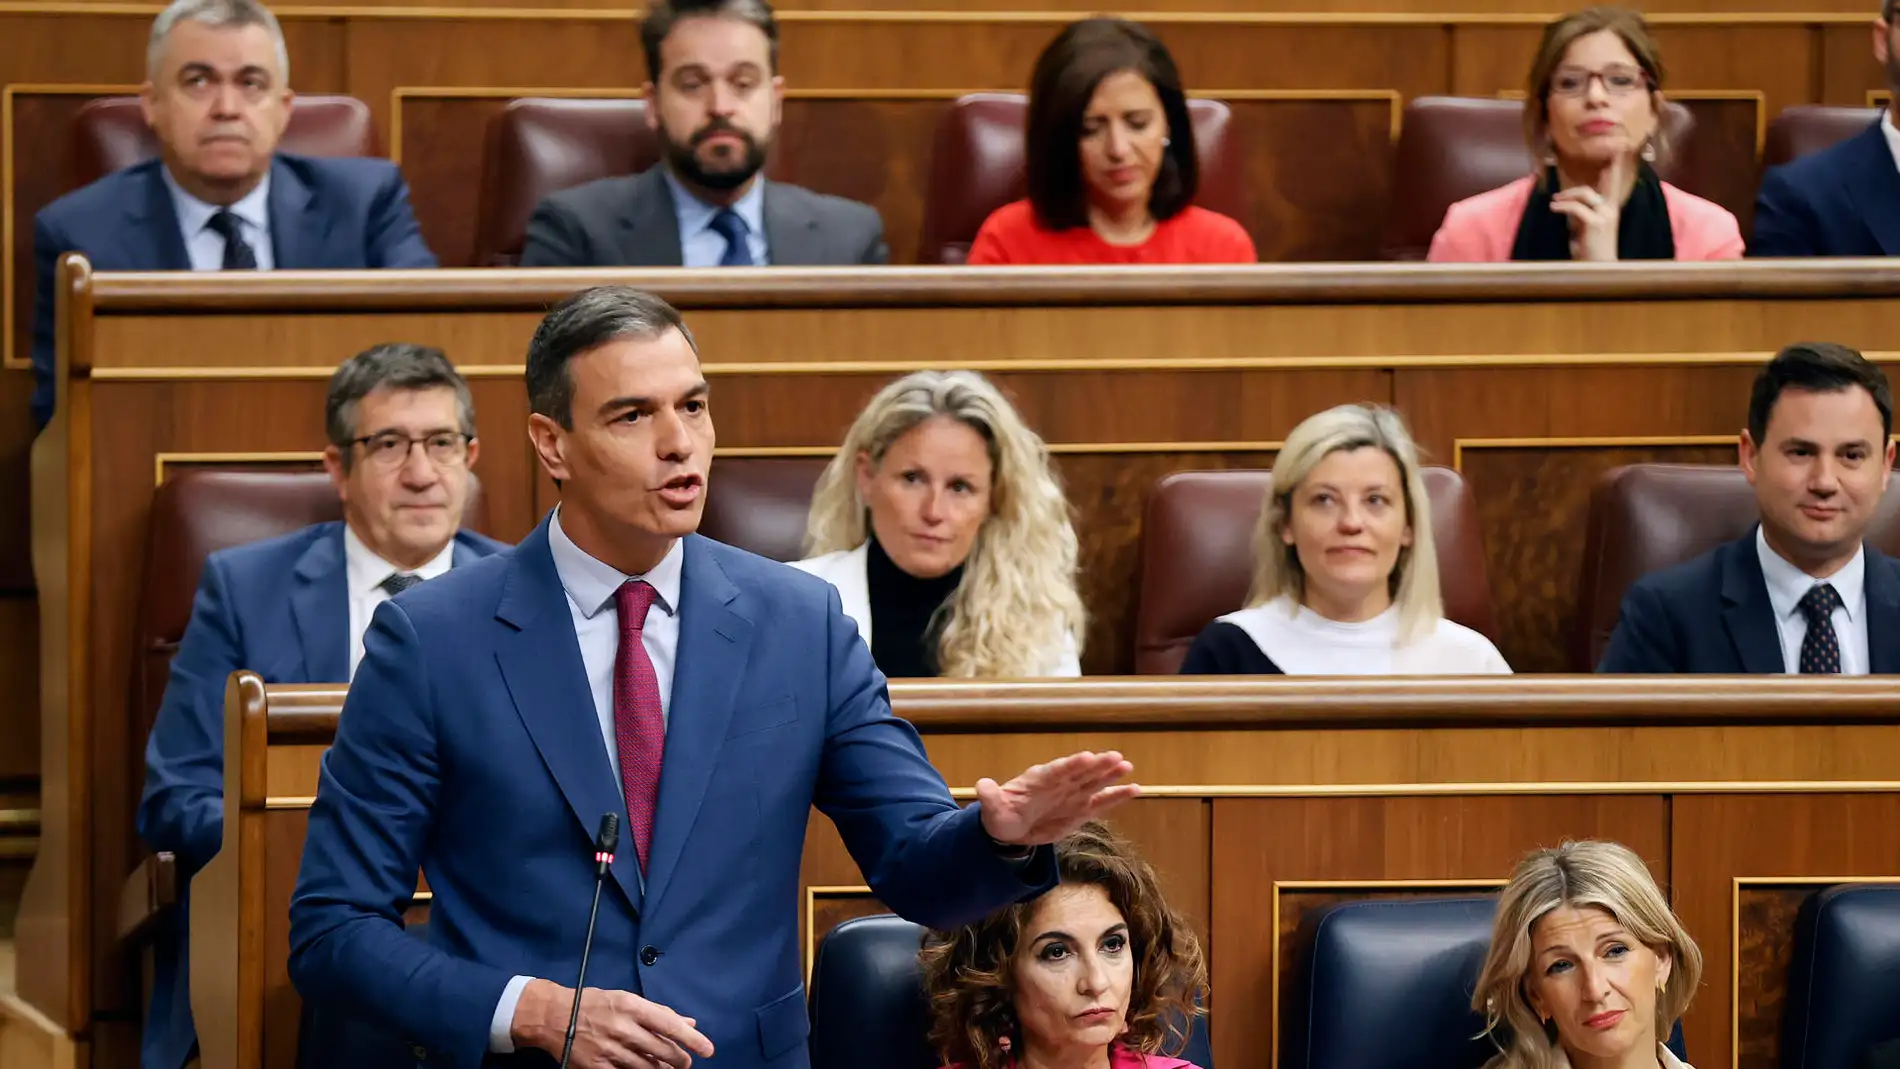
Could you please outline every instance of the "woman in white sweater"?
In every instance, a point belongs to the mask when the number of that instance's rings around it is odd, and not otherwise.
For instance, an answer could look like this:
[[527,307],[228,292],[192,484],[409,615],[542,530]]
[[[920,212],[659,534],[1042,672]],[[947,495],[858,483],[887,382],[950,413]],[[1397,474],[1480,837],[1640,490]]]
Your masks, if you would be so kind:
[[1080,675],[1079,652],[1086,617],[1076,588],[1078,542],[1045,446],[995,387],[977,373],[926,371],[905,376],[880,391],[861,413],[815,487],[806,540],[808,558],[793,565],[832,582],[882,671],[889,677],[1019,678]]

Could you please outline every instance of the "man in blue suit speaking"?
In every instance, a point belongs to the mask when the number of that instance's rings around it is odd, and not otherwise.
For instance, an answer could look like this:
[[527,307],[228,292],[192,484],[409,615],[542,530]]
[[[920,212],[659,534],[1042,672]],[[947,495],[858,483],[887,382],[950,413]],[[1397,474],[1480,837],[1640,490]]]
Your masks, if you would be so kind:
[[[363,636],[375,606],[401,590],[507,548],[494,540],[460,528],[478,449],[470,389],[439,349],[386,343],[352,357],[333,374],[325,403],[326,467],[343,503],[344,519],[212,554],[207,560],[146,750],[147,778],[136,818],[139,835],[152,850],[173,852],[185,877],[197,872],[220,850],[222,839],[225,686],[230,673],[247,667],[274,683],[347,682],[362,654]],[[173,925],[155,939],[155,977],[141,1056],[141,1069],[179,1069],[191,1056],[196,1039],[187,991],[188,902],[172,911]]]
[[401,173],[388,160],[307,158],[275,151],[291,115],[287,52],[277,20],[258,0],[174,0],[152,25],[140,105],[161,146],[161,158],[134,165],[67,195],[41,210],[35,221],[36,285],[32,359],[36,382],[32,403],[36,426],[44,426],[54,410],[55,268],[60,254],[82,251],[97,271],[432,268],[438,265],[420,235]]
[[[448,575],[378,609],[319,784],[290,913],[291,978],[305,998],[333,1004],[410,1037],[430,1063],[544,1065],[561,1053],[594,885],[594,832],[604,813],[622,817],[626,828],[603,895],[572,1062],[579,1069],[685,1066],[698,1056],[733,1069],[803,1069],[808,1029],[797,923],[800,858],[811,806],[830,817],[878,898],[901,914],[938,929],[964,923],[1054,884],[1053,841],[1136,792],[1120,754],[1079,754],[1033,767],[1007,784],[979,780],[976,804],[959,810],[910,725],[892,715],[883,678],[829,583],[697,535],[714,441],[709,391],[691,334],[663,300],[610,286],[571,296],[543,320],[526,355],[531,439],[545,472],[559,484],[562,502],[518,549]],[[404,935],[400,922],[422,869],[433,893],[428,944]]]

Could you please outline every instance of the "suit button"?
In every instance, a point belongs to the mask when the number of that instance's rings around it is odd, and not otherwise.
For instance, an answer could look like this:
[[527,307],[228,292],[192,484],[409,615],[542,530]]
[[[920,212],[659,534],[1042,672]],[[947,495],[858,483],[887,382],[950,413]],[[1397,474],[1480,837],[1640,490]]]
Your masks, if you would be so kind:
[[649,967],[655,965],[662,953],[655,946],[648,945],[643,947],[639,953],[639,959],[642,964]]
[[417,1061],[425,1061],[429,1058],[427,1049],[420,1045],[412,1045],[412,1054]]

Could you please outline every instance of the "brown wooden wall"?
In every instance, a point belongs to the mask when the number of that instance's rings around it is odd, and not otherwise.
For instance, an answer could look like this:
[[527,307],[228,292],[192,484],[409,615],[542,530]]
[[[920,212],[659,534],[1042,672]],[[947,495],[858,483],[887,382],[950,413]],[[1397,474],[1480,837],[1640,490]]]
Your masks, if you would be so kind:
[[[1579,837],[1619,840],[1644,857],[1705,957],[1705,974],[1683,1028],[1695,1064],[1771,1069],[1776,1062],[1795,912],[1804,897],[1832,883],[1900,879],[1900,719],[1878,681],[1630,681],[1593,678],[1371,685],[1363,681],[1232,683],[1109,680],[1031,685],[896,684],[893,705],[922,731],[933,762],[964,799],[972,782],[1080,748],[1120,748],[1134,764],[1146,795],[1113,815],[1159,870],[1168,894],[1207,942],[1212,980],[1211,1033],[1219,1065],[1266,1066],[1296,1018],[1302,916],[1338,901],[1490,892],[1526,851]],[[249,704],[254,759],[228,772],[227,828],[254,827],[248,855],[231,844],[194,887],[194,935],[224,956],[194,955],[194,966],[219,979],[216,998],[196,1002],[201,1034],[253,1060],[206,1061],[207,1069],[292,1069],[298,1006],[287,980],[287,910],[320,758],[343,688],[273,687]],[[816,939],[848,917],[882,911],[828,821],[814,813],[802,878],[807,964]],[[220,978],[255,976],[258,1017],[230,1012],[240,994]]]

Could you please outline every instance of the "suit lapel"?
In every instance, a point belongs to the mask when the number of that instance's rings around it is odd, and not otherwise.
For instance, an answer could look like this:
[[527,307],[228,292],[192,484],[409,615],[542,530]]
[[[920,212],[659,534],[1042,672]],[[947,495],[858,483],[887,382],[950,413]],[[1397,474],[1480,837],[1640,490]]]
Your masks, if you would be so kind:
[[779,185],[768,181],[765,187],[763,211],[768,244],[768,260],[775,265],[793,265],[820,264],[824,262],[821,234],[816,219],[795,196],[787,195]]
[[[152,234],[156,244],[149,250],[155,259],[152,269],[170,271],[189,271],[192,267],[173,198],[162,174],[163,164],[153,160],[145,175],[145,197],[128,204],[127,215],[131,223],[125,230],[126,235]],[[131,263],[145,263],[149,257],[142,254],[128,258]]]
[[706,539],[691,535],[686,539],[680,610],[680,638],[671,698],[648,880],[649,902],[660,901],[677,867],[706,792],[733,713],[739,685],[745,673],[753,623],[732,608],[740,593],[725,575]]
[[1853,202],[1885,255],[1900,255],[1900,170],[1888,145],[1880,123],[1876,122],[1855,139],[1856,151],[1841,177]]
[[273,159],[267,209],[270,222],[273,264],[277,269],[303,269],[325,267],[320,255],[323,242],[327,235],[323,213],[311,210],[314,198],[310,188],[295,171],[280,159]]
[[[496,618],[516,630],[497,645],[497,658],[507,689],[538,753],[588,839],[594,838],[601,815],[614,812],[625,825],[626,803],[612,773],[567,600],[549,548],[546,520],[513,552]],[[623,839],[623,849],[617,850],[611,873],[637,912],[642,900],[636,853]]]
[[1900,674],[1900,575],[1896,575],[1896,561],[1868,545],[1866,549],[1864,589],[1867,612],[1867,625],[1870,673],[1879,675]]
[[1755,533],[1752,529],[1747,536],[1725,547],[1722,575],[1723,620],[1740,659],[1743,672],[1750,674],[1783,674],[1786,670],[1779,634],[1755,546]]
[[483,557],[474,547],[464,540],[462,534],[458,532],[453,543],[452,568],[466,567]]
[[335,523],[306,549],[294,567],[295,582],[291,595],[292,614],[299,634],[307,682],[343,682],[349,679],[350,624],[348,603],[347,572],[342,523]]
[[621,221],[621,245],[625,266],[678,267],[683,264],[683,250],[676,209],[663,176],[664,164],[658,164],[636,177],[630,185],[626,212]]

